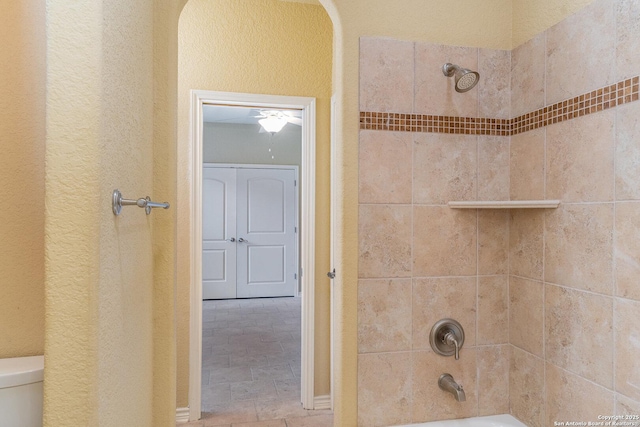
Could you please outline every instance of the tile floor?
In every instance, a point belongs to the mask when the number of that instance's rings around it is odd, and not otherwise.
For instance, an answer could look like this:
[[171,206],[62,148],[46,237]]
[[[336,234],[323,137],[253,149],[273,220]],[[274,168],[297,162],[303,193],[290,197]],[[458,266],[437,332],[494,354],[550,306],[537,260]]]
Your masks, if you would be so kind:
[[303,409],[300,403],[300,345],[301,299],[296,297],[226,300],[203,301],[203,336],[202,417],[200,421],[177,425],[184,427],[329,427],[333,424],[333,414],[327,410],[315,411]]

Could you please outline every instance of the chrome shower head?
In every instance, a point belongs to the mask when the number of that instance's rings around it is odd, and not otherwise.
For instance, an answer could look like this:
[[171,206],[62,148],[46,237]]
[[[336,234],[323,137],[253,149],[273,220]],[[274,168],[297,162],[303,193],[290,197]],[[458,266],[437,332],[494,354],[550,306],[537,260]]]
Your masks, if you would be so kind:
[[443,64],[443,72],[445,76],[450,77],[455,76],[455,90],[460,93],[468,91],[474,87],[478,82],[480,77],[478,73],[474,71],[469,70],[450,63]]

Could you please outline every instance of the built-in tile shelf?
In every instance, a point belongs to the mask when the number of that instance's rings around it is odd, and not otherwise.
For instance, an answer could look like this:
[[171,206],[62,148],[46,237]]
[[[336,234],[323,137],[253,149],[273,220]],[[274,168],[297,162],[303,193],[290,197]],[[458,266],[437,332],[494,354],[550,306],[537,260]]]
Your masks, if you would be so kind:
[[560,200],[518,200],[516,201],[450,201],[448,204],[450,208],[455,209],[554,209],[558,207],[560,203]]

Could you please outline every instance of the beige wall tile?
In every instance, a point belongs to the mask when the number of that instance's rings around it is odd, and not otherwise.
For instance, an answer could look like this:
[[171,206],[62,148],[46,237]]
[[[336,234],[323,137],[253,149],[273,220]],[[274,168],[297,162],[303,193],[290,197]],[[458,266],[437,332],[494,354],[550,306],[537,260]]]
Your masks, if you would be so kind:
[[454,86],[454,77],[448,78],[442,73],[442,68],[445,63],[452,63],[474,71],[478,71],[478,48],[450,46],[422,43],[416,43],[415,48],[415,110],[424,114],[476,117],[478,112],[478,92],[477,87],[465,93],[456,92]]
[[615,334],[616,336],[616,391],[624,395],[637,401],[640,401],[640,356],[640,322],[638,321],[640,310],[640,302],[621,299],[617,299],[615,304],[617,313],[616,314]]
[[[465,339],[460,355],[476,344],[476,277],[452,277],[450,278],[436,278],[414,279],[413,284],[413,294],[412,298],[413,304],[413,349],[430,349],[429,336],[431,329],[436,322],[444,318],[452,318],[458,321],[464,329]],[[453,363],[453,355],[451,358],[443,357]]]
[[478,381],[478,398],[479,416],[485,416],[509,413],[509,378],[511,347],[510,345],[503,345],[499,346],[477,347]]
[[445,204],[452,200],[475,200],[477,187],[476,171],[477,165],[477,136],[454,135],[431,133],[415,134],[414,152],[413,191],[413,203],[424,204]]
[[510,249],[510,254],[509,258],[510,266],[510,274],[534,279],[541,280],[543,276],[543,251],[544,213],[534,210],[521,210],[510,210],[510,229],[509,233]]
[[544,396],[544,361],[516,347],[512,347],[509,381],[509,392],[510,398],[511,414],[523,422],[530,427],[545,427]]
[[640,402],[630,399],[623,395],[616,393],[616,403],[615,410],[614,414],[619,415],[640,415]]
[[411,256],[412,210],[410,206],[373,205],[360,205],[359,210],[359,276],[365,278],[411,277]]
[[395,279],[391,280],[359,280],[358,285],[358,353],[399,351],[411,349],[411,334],[412,322],[411,311],[412,283],[411,279]]
[[527,42],[514,49],[511,54],[511,117],[515,117],[543,107],[545,102],[545,70],[546,52],[545,47],[546,31],[538,35]]
[[617,203],[615,211],[615,235],[614,244],[616,295],[627,298],[640,300],[640,282],[638,279],[640,276],[640,203]]
[[614,415],[614,393],[593,383],[559,368],[548,362],[546,368],[546,426],[553,426],[555,422],[577,421],[592,422],[599,422],[598,415]]
[[412,200],[412,133],[404,132],[372,131],[364,130],[360,132],[359,167],[359,203],[399,203],[410,204]]
[[610,389],[613,387],[613,303],[612,298],[547,284],[545,288],[545,342],[546,360],[554,364]]
[[478,71],[480,74],[480,79],[477,85],[479,100],[479,117],[486,117],[510,119],[510,104],[511,92],[510,87],[511,81],[511,52],[506,50],[497,50],[480,48],[478,54]]
[[546,103],[550,104],[573,97],[600,87],[613,83],[615,79],[615,16],[613,4],[610,0],[598,0],[547,30],[546,94]]
[[358,355],[358,427],[381,427],[407,423],[411,420],[412,368],[412,357],[410,351],[401,353],[365,354]]
[[[464,418],[477,416],[478,410],[478,404],[476,390],[476,349],[467,349],[466,353],[461,355],[460,360],[454,363],[449,358],[438,355],[431,351],[421,351],[413,353],[413,385],[412,390],[413,411],[412,423],[448,419]],[[456,401],[453,395],[440,389],[438,385],[438,378],[444,373],[450,373],[456,382],[462,386],[467,399],[463,402]]]
[[510,196],[511,200],[540,200],[545,198],[544,178],[545,172],[545,128],[541,128],[527,132],[512,136],[510,144]]
[[615,138],[614,130],[615,116],[615,111],[610,110],[581,117],[547,127],[546,186],[546,198],[551,199],[559,199],[564,202],[584,202],[607,201],[613,200],[614,178],[614,170],[613,161]]
[[478,278],[478,315],[477,313],[478,332],[477,341],[478,345],[509,343],[509,278],[505,275],[500,276],[487,276]]
[[588,290],[605,294],[612,295],[613,291],[613,204],[586,204],[584,205],[561,205],[558,209],[546,211],[545,248],[545,280],[551,282],[575,288]]
[[414,240],[413,261],[414,277],[429,276],[445,276],[476,275],[476,234],[477,224],[475,212],[468,212],[451,209],[445,206],[415,206],[414,211],[414,223],[413,236]]
[[616,162],[615,181],[616,200],[640,200],[640,187],[638,184],[638,178],[640,175],[640,144],[638,144],[638,140],[640,133],[640,102],[632,102],[632,103],[621,106],[616,109],[617,118],[616,125],[616,141],[615,158]]
[[510,151],[509,142],[510,138],[502,136],[478,136],[478,200],[509,200],[510,185],[509,184],[509,175]]
[[414,43],[389,39],[379,38],[361,37],[360,42],[360,111],[376,111],[408,113],[413,112],[414,64]]
[[640,50],[640,4],[635,0],[615,0],[616,16],[616,65],[617,81],[638,75],[640,72],[640,55],[637,54]]
[[478,271],[480,275],[489,275],[504,274],[508,273],[509,241],[509,213],[505,210],[488,210],[478,210]]
[[510,300],[509,313],[509,342],[514,345],[538,356],[543,357],[543,316],[544,311],[543,306],[543,297],[544,285],[540,282],[536,282],[512,276],[509,279],[509,296]]

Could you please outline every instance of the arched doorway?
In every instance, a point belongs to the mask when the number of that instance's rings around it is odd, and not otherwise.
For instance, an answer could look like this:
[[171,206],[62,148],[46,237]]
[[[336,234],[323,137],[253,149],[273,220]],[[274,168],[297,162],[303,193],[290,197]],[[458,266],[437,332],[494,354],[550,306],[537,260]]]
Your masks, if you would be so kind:
[[[192,203],[188,175],[184,169],[185,159],[192,155],[188,134],[188,91],[192,89],[302,96],[312,96],[317,99],[318,121],[317,186],[316,213],[319,217],[316,232],[318,237],[316,257],[315,292],[316,324],[314,337],[306,337],[316,342],[315,360],[316,366],[311,375],[317,382],[310,401],[304,403],[308,408],[329,406],[330,380],[329,282],[325,275],[329,268],[329,243],[330,133],[331,63],[329,58],[327,71],[321,72],[321,63],[312,57],[327,49],[331,59],[331,23],[322,6],[278,1],[248,2],[206,2],[191,0],[185,7],[180,19],[180,32],[182,38],[184,28],[188,27],[186,33],[195,34],[200,45],[179,38],[178,176],[178,304],[178,379],[178,408],[184,408],[186,395],[193,420],[192,388],[185,379],[191,370],[188,361],[194,355],[184,351],[189,329],[183,313],[188,304],[193,277],[188,271],[194,251],[189,252],[190,242],[184,242],[185,230],[189,229],[189,207]],[[318,46],[312,49],[286,48],[289,43],[281,43],[274,49],[270,36],[301,41],[306,37]],[[329,44],[318,39],[318,30],[311,16],[324,14],[324,29],[329,22]],[[288,31],[295,30],[295,21],[304,19],[304,25],[300,33],[282,37],[282,21]],[[220,12],[228,12],[227,20],[217,24],[209,18],[224,15]],[[318,89],[323,78],[328,82],[328,90]],[[184,60],[190,55],[197,58],[190,64]],[[185,16],[190,16],[194,19],[185,25]],[[289,70],[284,70],[279,64],[289,64]],[[208,63],[205,57],[213,58],[215,63]],[[222,44],[208,44],[215,39]],[[319,78],[310,78],[310,74],[318,74]],[[314,81],[312,88],[304,82]],[[241,48],[243,38],[248,43]],[[264,20],[266,27],[259,27]],[[217,13],[208,15],[213,9]],[[212,55],[205,52],[217,52]]]

